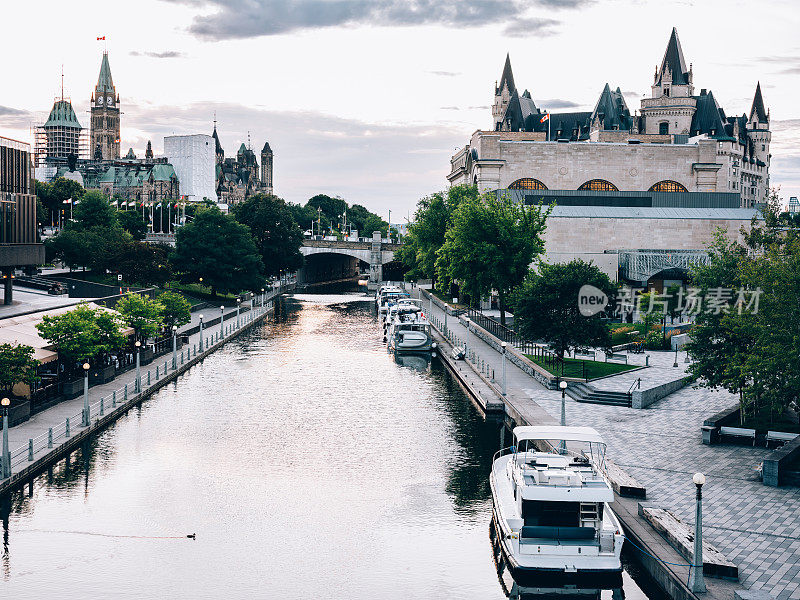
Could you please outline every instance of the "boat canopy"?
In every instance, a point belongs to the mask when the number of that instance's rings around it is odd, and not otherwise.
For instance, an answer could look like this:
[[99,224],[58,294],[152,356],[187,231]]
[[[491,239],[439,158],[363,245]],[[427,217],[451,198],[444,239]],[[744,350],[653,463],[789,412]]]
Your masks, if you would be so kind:
[[518,442],[525,440],[550,440],[597,443],[601,444],[605,444],[601,436],[595,429],[588,427],[565,427],[553,425],[554,426],[521,426],[513,429],[513,434]]

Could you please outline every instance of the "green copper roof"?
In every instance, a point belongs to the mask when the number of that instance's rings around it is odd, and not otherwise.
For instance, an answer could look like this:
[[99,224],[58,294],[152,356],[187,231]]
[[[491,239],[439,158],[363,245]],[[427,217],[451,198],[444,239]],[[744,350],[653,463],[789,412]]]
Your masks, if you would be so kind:
[[83,129],[78,121],[70,101],[66,100],[56,100],[44,127],[51,127],[62,126]]
[[244,143],[242,143],[238,151],[238,154],[242,154],[246,152],[247,150],[247,149]]
[[116,176],[116,169],[112,166],[100,177],[99,182],[102,183],[114,183]]
[[152,171],[152,176],[155,181],[169,181],[175,174],[173,166],[170,164],[166,164],[158,163],[153,166]]
[[107,51],[103,55],[100,72],[96,89],[96,93],[114,93],[114,87],[109,64]]

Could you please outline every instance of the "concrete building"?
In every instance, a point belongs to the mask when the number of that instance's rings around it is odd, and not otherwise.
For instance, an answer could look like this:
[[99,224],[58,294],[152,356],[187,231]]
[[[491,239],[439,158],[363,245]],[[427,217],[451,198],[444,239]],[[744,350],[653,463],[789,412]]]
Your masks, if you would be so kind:
[[703,89],[695,96],[692,65],[687,68],[676,30],[672,30],[660,68],[656,68],[650,98],[642,99],[639,114],[630,112],[620,89],[605,85],[593,110],[589,112],[550,113],[537,107],[530,92],[517,90],[508,56],[499,83],[495,87],[492,131],[475,131],[467,145],[451,158],[450,184],[477,184],[481,190],[510,189],[621,191],[727,192],[738,194],[741,207],[752,207],[765,201],[769,190],[770,140],[769,117],[758,83],[749,113],[728,118],[710,91]]
[[164,138],[164,154],[168,162],[173,166],[179,182],[181,194],[186,197],[189,202],[198,202],[206,198],[217,203],[218,199],[215,186],[216,145],[213,136],[201,134],[169,136]]
[[13,299],[13,279],[14,269],[35,266],[44,263],[44,245],[37,243],[36,226],[36,200],[32,168],[32,156],[29,144],[0,137],[0,265],[4,286],[4,304],[11,304]]
[[100,71],[97,84],[91,97],[90,107],[90,149],[92,158],[96,160],[111,160],[120,158],[120,114],[119,97],[114,85],[108,59],[108,52],[103,52]]

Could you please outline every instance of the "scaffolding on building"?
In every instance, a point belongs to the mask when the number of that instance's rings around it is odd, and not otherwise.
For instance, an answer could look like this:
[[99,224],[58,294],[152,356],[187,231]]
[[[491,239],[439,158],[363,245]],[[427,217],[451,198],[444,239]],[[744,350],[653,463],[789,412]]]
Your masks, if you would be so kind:
[[622,277],[630,281],[647,282],[652,276],[664,271],[673,269],[687,274],[696,265],[705,265],[709,263],[709,254],[703,250],[638,249],[622,249],[618,251],[619,257],[619,270]]
[[67,164],[73,155],[76,159],[89,159],[88,139],[85,128],[80,125],[69,98],[61,97],[56,98],[52,109],[46,123],[34,127],[35,163],[37,167],[54,166],[62,164]]

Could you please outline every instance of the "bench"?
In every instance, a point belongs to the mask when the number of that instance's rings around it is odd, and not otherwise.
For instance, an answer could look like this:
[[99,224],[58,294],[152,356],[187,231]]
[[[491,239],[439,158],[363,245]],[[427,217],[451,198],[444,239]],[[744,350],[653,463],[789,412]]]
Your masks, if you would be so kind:
[[752,439],[753,446],[755,446],[756,436],[756,430],[754,429],[720,426],[720,436],[725,436]]
[[592,351],[584,350],[576,350],[573,355],[573,358],[578,359],[588,359],[594,361],[596,360],[596,352]]
[[766,443],[767,447],[769,447],[770,442],[779,442],[782,444],[789,442],[795,439],[800,434],[794,433],[772,431],[768,431],[766,435]]
[[626,365],[629,357],[625,354],[621,354],[609,353],[611,354],[606,354],[605,358],[605,362],[613,361],[617,361],[624,362]]
[[[638,503],[638,514],[643,518],[657,531],[689,562],[693,560],[694,546],[694,525],[690,526],[682,521],[668,510],[646,503]],[[738,580],[738,567],[721,552],[704,539],[703,544],[703,572],[705,576]]]

